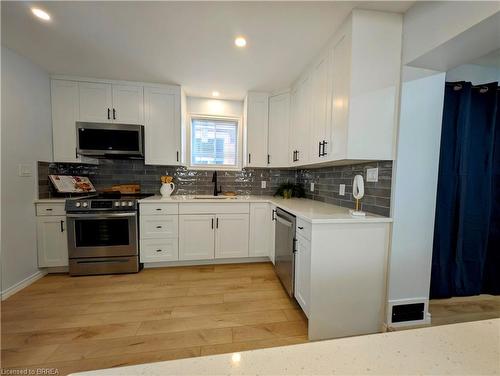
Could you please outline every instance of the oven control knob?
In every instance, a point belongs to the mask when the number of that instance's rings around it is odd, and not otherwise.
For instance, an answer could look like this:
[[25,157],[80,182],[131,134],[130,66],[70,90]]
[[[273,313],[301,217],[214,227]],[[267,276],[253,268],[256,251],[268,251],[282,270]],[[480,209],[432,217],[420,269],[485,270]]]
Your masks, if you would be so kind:
[[80,202],[76,202],[75,205],[76,207],[80,207],[81,205],[81,203]]
[[116,201],[114,204],[115,207],[119,207],[120,206],[120,202]]
[[123,206],[123,207],[127,205],[127,204],[124,200],[122,203],[121,201],[121,206]]
[[131,201],[129,201],[128,204],[129,207],[132,207],[133,206],[133,202]]
[[84,208],[88,207],[88,203],[87,202],[83,202],[82,205]]

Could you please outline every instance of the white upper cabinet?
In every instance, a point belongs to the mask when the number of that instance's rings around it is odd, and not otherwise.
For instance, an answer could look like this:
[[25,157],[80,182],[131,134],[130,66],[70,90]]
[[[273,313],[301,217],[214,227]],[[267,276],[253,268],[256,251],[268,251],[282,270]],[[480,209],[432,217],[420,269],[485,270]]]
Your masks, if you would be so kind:
[[289,165],[290,128],[290,92],[269,97],[269,137],[268,141],[269,167],[288,167]]
[[79,103],[78,84],[77,82],[61,80],[51,80],[51,95],[53,138],[53,157],[56,162],[81,162],[80,158],[76,155],[76,122],[79,116]]
[[79,95],[80,113],[79,120],[86,122],[112,122],[112,111],[113,107],[112,100],[112,85],[107,83],[102,83],[80,82],[79,85]]
[[145,115],[145,164],[171,165],[180,165],[181,143],[181,117],[180,94],[180,87],[176,86],[158,88],[154,87],[144,87],[144,93]]
[[244,157],[244,165],[247,167],[268,167],[268,94],[264,93],[249,92],[245,100],[244,109],[244,116],[246,148],[246,154]]
[[400,82],[401,54],[402,16],[398,14],[361,10],[354,10],[351,16],[332,38],[329,44],[320,55],[300,77],[292,87],[291,132],[292,136],[290,156],[292,165],[300,165],[351,160],[390,160],[394,158],[394,139],[396,122],[398,94]]
[[121,85],[112,85],[112,98],[113,102],[112,117],[114,122],[125,124],[144,124],[144,111],[143,88],[142,86]]

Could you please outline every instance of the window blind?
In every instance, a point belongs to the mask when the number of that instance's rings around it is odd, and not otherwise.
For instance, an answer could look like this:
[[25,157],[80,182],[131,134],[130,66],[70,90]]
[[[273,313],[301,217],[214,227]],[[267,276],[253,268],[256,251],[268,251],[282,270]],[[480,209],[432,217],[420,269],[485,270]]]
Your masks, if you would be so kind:
[[191,126],[191,165],[198,165],[203,166],[209,165],[232,166],[236,166],[237,162],[238,122],[234,120],[214,119],[193,118]]

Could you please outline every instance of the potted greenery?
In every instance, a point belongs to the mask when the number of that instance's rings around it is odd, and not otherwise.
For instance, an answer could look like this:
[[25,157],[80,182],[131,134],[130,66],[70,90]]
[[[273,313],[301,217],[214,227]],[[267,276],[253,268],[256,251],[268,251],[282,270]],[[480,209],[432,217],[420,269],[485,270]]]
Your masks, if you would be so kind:
[[284,198],[299,197],[297,198],[304,197],[305,197],[305,192],[302,186],[294,183],[286,182],[288,183],[282,183],[278,188],[274,196],[280,196]]

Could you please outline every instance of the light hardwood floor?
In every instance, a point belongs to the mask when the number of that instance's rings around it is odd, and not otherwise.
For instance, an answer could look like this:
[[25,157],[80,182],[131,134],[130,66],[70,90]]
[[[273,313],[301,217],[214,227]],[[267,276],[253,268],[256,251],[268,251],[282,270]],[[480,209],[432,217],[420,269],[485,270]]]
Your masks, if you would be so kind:
[[270,263],[241,264],[147,269],[137,274],[82,277],[70,277],[66,275],[49,275],[2,302],[1,359],[3,368],[57,368],[62,376],[72,372],[239,351],[307,342],[307,321],[295,302],[289,299],[279,282]]
[[431,314],[431,325],[441,325],[490,319],[495,318],[500,318],[500,296],[484,295],[467,297],[457,297],[446,299],[436,299],[430,301],[429,310]]

